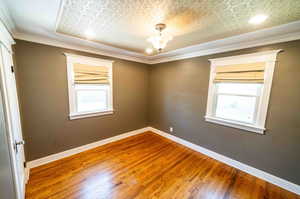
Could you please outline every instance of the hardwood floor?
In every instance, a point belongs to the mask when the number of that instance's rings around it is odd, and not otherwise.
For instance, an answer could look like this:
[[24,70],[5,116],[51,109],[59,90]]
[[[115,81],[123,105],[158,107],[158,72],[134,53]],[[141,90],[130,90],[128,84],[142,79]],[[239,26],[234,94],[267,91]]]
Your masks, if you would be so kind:
[[181,199],[296,199],[300,198],[294,194],[215,160],[150,132],[146,132],[117,142],[112,143],[66,158],[35,168],[30,171],[30,179],[26,188],[26,199],[42,199],[46,198],[57,199],[71,199],[75,198],[86,199]]

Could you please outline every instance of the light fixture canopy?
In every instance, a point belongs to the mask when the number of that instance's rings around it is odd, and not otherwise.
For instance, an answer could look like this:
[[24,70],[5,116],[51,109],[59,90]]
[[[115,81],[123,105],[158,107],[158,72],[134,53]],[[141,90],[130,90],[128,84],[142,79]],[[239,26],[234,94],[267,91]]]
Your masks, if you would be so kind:
[[166,28],[166,24],[160,23],[158,24],[156,24],[155,28],[157,31],[156,35],[150,37],[146,40],[148,41],[152,44],[153,48],[160,52],[164,49],[169,41],[172,40],[172,36],[168,35],[167,35],[162,31]]

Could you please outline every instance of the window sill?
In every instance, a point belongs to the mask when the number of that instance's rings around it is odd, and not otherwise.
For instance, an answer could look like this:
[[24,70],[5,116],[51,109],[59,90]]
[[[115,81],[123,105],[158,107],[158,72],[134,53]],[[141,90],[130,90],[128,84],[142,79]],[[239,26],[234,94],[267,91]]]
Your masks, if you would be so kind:
[[85,118],[89,117],[93,117],[105,115],[109,115],[114,113],[114,111],[112,110],[105,110],[107,111],[96,112],[82,113],[78,113],[70,114],[69,116],[70,120]]
[[232,121],[218,118],[207,116],[205,116],[205,120],[208,122],[210,122],[222,125],[227,126],[244,130],[261,134],[264,134],[265,128],[260,127],[252,125]]

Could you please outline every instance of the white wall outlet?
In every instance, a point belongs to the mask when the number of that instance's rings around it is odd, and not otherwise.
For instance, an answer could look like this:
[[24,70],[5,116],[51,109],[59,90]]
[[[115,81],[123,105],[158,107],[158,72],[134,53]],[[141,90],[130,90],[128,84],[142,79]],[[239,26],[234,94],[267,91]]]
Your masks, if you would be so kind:
[[169,130],[171,132],[173,132],[173,127],[170,127]]

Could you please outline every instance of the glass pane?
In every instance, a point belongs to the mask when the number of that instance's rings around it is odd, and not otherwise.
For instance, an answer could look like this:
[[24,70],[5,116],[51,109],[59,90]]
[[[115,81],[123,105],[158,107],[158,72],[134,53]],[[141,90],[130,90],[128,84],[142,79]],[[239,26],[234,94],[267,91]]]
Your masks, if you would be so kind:
[[108,108],[107,95],[107,91],[105,90],[78,90],[76,91],[77,105],[77,111],[79,112],[83,112],[99,110],[103,110]]
[[259,95],[259,92],[262,86],[262,84],[255,83],[251,84],[241,83],[218,83],[217,85],[218,89],[218,93],[238,94],[243,95]]
[[256,100],[256,97],[233,96],[231,96],[233,95],[218,95],[217,100],[216,113],[216,117],[244,122],[249,123],[253,123],[254,121],[254,116]]

